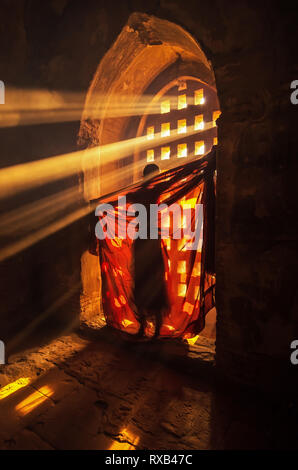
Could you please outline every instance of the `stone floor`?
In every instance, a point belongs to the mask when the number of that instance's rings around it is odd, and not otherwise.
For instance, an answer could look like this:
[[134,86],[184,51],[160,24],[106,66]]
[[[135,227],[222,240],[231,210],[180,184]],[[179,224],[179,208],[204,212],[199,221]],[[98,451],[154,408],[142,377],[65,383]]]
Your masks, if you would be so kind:
[[[181,449],[284,448],[289,441],[286,437],[285,422],[267,401],[250,392],[237,389],[218,382],[214,373],[214,340],[202,337],[199,343],[191,347],[182,342],[165,340],[153,343],[134,343],[121,340],[117,334],[106,327],[92,334],[79,332],[61,337],[44,346],[10,356],[8,364],[0,367],[0,449],[177,449]],[[280,426],[284,427],[282,434],[276,429]]]

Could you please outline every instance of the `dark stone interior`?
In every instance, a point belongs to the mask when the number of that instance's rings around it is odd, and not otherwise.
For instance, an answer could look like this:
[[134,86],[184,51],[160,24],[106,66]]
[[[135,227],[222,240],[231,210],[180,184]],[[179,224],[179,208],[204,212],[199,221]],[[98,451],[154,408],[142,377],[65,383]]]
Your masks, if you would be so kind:
[[[296,272],[297,248],[296,218],[297,210],[296,178],[297,172],[297,108],[290,103],[290,84],[298,75],[295,53],[297,27],[294,6],[289,2],[215,0],[212,5],[204,0],[186,1],[144,1],[107,2],[91,0],[54,0],[50,1],[28,0],[2,0],[0,33],[1,43],[0,79],[9,87],[13,87],[81,92],[82,104],[97,66],[133,12],[150,14],[179,24],[197,40],[213,66],[222,115],[218,122],[219,142],[217,166],[217,233],[216,237],[217,319],[216,363],[220,373],[235,380],[277,391],[292,391],[297,375],[289,360],[291,341],[298,337]],[[88,246],[87,218],[83,218],[1,263],[1,292],[0,337],[8,344],[8,353],[42,342],[62,331],[68,331],[80,322],[81,256]],[[77,150],[77,137],[80,124],[79,120],[71,122],[0,128],[1,168]],[[78,181],[71,179],[40,188],[36,193],[28,192],[17,200],[1,202],[1,211],[67,187],[75,183],[78,189],[74,207],[80,207],[83,203]]]

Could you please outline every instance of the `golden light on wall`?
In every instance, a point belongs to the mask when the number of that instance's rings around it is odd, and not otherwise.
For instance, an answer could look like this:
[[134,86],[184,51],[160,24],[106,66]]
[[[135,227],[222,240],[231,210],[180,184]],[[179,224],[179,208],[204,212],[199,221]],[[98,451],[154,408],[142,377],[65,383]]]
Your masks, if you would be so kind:
[[162,147],[161,150],[161,160],[165,160],[170,158],[170,147],[168,146],[166,147]]
[[187,129],[187,124],[186,119],[180,119],[182,120],[178,120],[178,124],[177,131],[178,129],[178,134],[186,133]]
[[197,130],[202,130],[204,129],[204,125],[203,114],[199,114],[201,115],[196,115],[195,118],[194,129]]
[[147,162],[151,162],[154,161],[154,150],[152,149],[148,150],[147,151]]
[[195,155],[203,155],[205,151],[205,148],[204,141],[198,141],[196,142],[195,143]]
[[26,386],[30,383],[30,378],[21,378],[7,385],[0,389],[0,400],[1,400],[11,395],[20,389]]
[[170,101],[168,98],[167,100],[163,100],[161,103],[161,114],[164,114],[170,112]]
[[213,126],[216,126],[216,121],[219,117],[221,115],[221,111],[219,110],[217,110],[213,112],[212,116],[213,122]]
[[178,144],[177,149],[177,157],[180,158],[187,157],[187,144],[185,143],[181,143],[183,144]]
[[215,137],[213,139],[213,145],[217,145],[218,143],[218,139],[219,138]]
[[181,94],[183,95],[178,95],[178,110],[183,109],[187,107],[187,98],[186,94]]
[[166,123],[162,123],[161,128],[161,136],[164,137],[170,136],[170,123],[168,122]]
[[197,105],[201,105],[205,103],[204,93],[203,89],[197,89],[199,90],[195,90],[194,97],[194,104]]
[[178,86],[178,91],[186,90],[187,88],[187,82],[185,80],[181,80],[180,78]]
[[154,126],[149,126],[147,129],[147,139],[150,140],[154,139]]

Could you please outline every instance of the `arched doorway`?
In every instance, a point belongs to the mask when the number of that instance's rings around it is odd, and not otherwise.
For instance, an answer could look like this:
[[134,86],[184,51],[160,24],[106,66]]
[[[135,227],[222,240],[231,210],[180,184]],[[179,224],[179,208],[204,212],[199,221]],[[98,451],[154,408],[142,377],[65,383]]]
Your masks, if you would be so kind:
[[[98,154],[94,156],[92,162],[83,160],[82,164],[84,177],[83,186],[85,200],[95,199],[138,180],[144,162],[151,161],[154,150],[150,142],[150,128],[159,126],[160,138],[164,139],[156,149],[161,167],[166,168],[168,164],[175,165],[175,160],[186,159],[206,154],[217,140],[217,133],[215,121],[219,111],[219,106],[212,67],[198,44],[190,34],[177,25],[161,19],[139,14],[133,14],[111,48],[106,54],[99,65],[88,91],[79,136],[79,144],[85,148],[99,146]],[[100,277],[98,260],[86,252],[82,257],[82,280],[83,284],[82,307],[84,320],[91,320],[93,325],[99,317],[100,294]],[[171,143],[171,128],[181,131],[181,139]],[[105,149],[114,145],[115,155],[105,160]],[[163,101],[170,101],[170,111],[161,108]],[[120,111],[111,116],[111,109],[116,109]],[[126,114],[127,106],[131,112]]]

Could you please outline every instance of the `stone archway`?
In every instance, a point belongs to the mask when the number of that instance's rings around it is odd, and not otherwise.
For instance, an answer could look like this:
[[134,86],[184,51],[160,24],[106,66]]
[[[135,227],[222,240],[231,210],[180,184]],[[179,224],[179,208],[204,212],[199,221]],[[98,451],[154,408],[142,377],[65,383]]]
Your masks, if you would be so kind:
[[[86,149],[93,147],[109,145],[123,140],[125,131],[130,121],[130,116],[119,116],[109,117],[108,110],[116,98],[120,108],[121,103],[125,103],[129,97],[131,107],[137,104],[140,98],[151,85],[156,88],[156,84],[166,71],[168,80],[181,75],[198,77],[210,86],[215,87],[215,79],[211,65],[199,45],[191,35],[181,27],[169,21],[138,13],[134,13],[129,17],[128,22],[99,64],[87,93],[79,134],[78,142],[80,147]],[[100,148],[97,154],[93,155],[90,162],[90,155],[82,158],[83,186],[84,199],[88,201],[117,189],[117,182],[114,178],[117,168],[117,161],[113,161],[106,164],[101,157]],[[81,304],[83,320],[88,322],[99,314],[100,296],[100,276],[98,259],[87,252],[82,255],[82,279],[83,291]],[[103,165],[105,172],[109,173],[109,178],[103,178]]]

